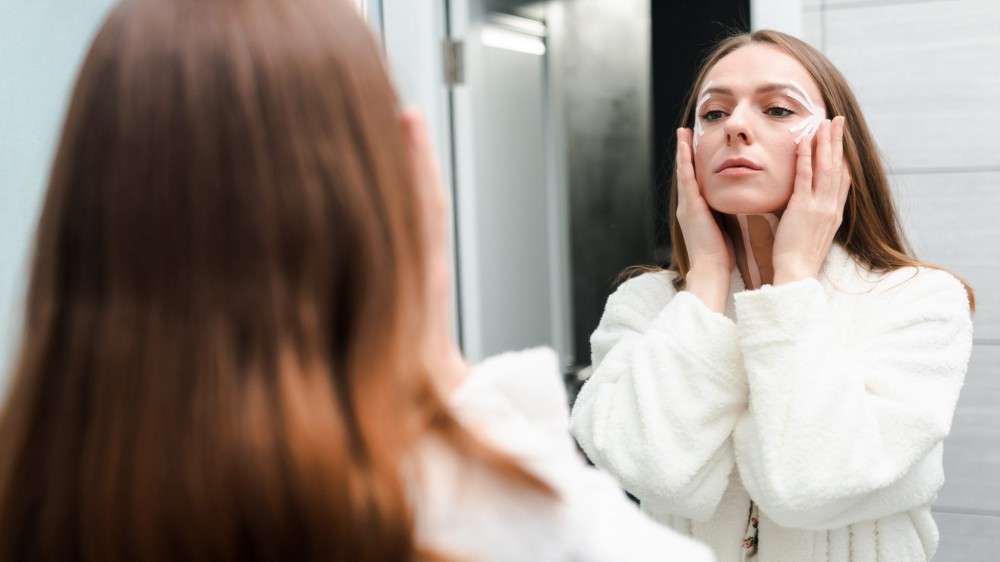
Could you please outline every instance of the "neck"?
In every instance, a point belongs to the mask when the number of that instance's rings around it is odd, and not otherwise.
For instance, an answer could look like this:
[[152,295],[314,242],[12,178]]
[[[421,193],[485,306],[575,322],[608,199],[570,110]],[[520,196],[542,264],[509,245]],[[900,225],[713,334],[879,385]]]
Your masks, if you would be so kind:
[[774,274],[772,260],[774,237],[778,222],[778,215],[771,213],[758,214],[722,215],[723,224],[734,245],[736,262],[746,287],[751,290],[773,282]]

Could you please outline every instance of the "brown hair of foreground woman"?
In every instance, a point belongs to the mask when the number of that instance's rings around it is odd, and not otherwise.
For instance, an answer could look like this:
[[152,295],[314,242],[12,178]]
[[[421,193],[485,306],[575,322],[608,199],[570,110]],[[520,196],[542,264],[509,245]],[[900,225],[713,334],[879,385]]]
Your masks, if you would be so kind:
[[[750,45],[771,45],[790,55],[802,65],[817,84],[822,95],[822,105],[827,108],[826,118],[845,115],[848,131],[844,136],[844,154],[852,181],[843,212],[843,220],[836,234],[835,241],[843,245],[851,255],[874,270],[889,271],[912,266],[936,267],[921,262],[910,253],[892,198],[890,183],[874,140],[859,105],[844,76],[822,53],[799,39],[773,30],[760,30],[752,33],[736,35],[720,43],[706,58],[694,82],[681,116],[681,127],[694,129],[699,94],[704,86],[705,77],[719,61],[739,48]],[[690,265],[683,235],[677,217],[677,173],[671,174],[669,218],[673,253],[669,269],[679,273],[674,282],[677,289],[683,288]],[[975,310],[974,292],[965,284],[971,310]],[[626,270],[625,277],[651,268],[638,267]]]
[[551,489],[515,462],[473,437],[450,415],[437,384],[455,367],[435,307],[445,310],[432,237],[441,236],[420,211],[441,202],[422,190],[391,88],[376,44],[349,1],[125,0],[112,11],[92,45],[72,95],[38,230],[20,351],[0,425],[0,560],[402,560],[435,555],[417,544],[401,466],[415,443],[430,435],[515,483],[551,497]]

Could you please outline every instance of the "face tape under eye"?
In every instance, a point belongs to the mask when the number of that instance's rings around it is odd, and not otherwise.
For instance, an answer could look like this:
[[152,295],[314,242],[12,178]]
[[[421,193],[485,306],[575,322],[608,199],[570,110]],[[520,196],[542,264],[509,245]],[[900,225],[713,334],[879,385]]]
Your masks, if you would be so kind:
[[704,104],[710,99],[711,95],[706,93],[706,91],[714,81],[709,81],[703,88],[701,92],[700,98],[695,109],[695,126],[693,134],[693,150],[696,154],[699,138],[704,135],[704,131],[701,118],[701,110]]
[[786,91],[787,95],[797,102],[810,113],[805,119],[796,126],[789,128],[789,132],[793,133],[801,131],[794,141],[797,145],[804,138],[815,132],[825,117],[825,111],[814,104],[805,89],[794,81],[789,81],[789,85],[793,86]]
[[[789,128],[790,133],[800,132],[793,141],[797,144],[804,138],[815,132],[825,117],[825,110],[814,103],[804,88],[793,80],[788,80],[791,87],[786,90],[786,94],[810,113],[797,125]],[[711,98],[711,94],[705,93],[714,81],[709,81],[703,88],[695,112],[695,128],[693,136],[693,148],[696,153],[699,138],[705,134],[702,122],[702,107]]]

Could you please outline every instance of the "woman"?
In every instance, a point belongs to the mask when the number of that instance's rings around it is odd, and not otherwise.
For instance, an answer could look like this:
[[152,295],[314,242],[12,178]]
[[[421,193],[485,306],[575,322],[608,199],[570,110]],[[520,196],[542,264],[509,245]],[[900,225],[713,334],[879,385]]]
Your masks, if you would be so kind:
[[21,351],[0,423],[0,559],[44,561],[189,560],[391,560],[432,559],[515,560],[657,559],[671,551],[677,560],[711,560],[709,550],[650,521],[631,505],[611,479],[584,465],[566,431],[567,407],[553,352],[538,350],[490,359],[472,377],[448,335],[444,201],[421,120],[412,112],[400,114],[374,40],[349,2],[330,0],[125,0],[113,10],[93,44],[74,91],[41,217],[32,270]]
[[972,345],[972,292],[950,274],[908,255],[875,144],[845,79],[822,54],[797,39],[770,30],[727,39],[711,54],[698,75],[679,130],[671,212],[674,259],[668,271],[646,272],[625,282],[610,298],[593,339],[593,373],[576,400],[570,427],[593,462],[614,475],[654,518],[713,547],[720,562],[753,559],[765,561],[927,561],[939,542],[929,508],[943,482],[942,441],[948,432]]

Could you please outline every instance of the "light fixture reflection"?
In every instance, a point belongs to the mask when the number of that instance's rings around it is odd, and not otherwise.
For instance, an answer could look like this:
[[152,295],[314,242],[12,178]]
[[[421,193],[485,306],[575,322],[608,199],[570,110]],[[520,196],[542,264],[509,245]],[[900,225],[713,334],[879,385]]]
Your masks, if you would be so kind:
[[502,49],[526,53],[536,55],[543,55],[546,51],[546,47],[544,42],[541,38],[502,29],[487,27],[481,33],[481,40],[484,45]]

